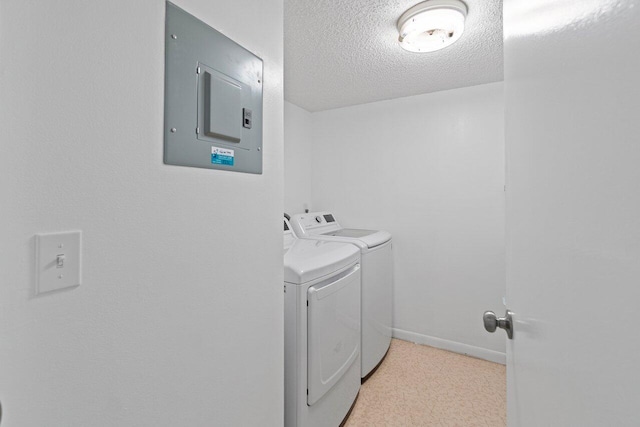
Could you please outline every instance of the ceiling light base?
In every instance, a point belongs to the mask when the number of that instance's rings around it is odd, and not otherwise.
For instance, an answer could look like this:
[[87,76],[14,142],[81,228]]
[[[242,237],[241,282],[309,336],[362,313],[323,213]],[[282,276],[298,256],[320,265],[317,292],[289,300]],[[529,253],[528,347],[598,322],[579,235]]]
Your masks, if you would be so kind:
[[464,30],[464,24],[467,13],[467,6],[461,0],[428,0],[412,7],[402,14],[397,24],[400,45],[406,50],[413,52],[430,52],[444,48],[451,45],[460,38]]

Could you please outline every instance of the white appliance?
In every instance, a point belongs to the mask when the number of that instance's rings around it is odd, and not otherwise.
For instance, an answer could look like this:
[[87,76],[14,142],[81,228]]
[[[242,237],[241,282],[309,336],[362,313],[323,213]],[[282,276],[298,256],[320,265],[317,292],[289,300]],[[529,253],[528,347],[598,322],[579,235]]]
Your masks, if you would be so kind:
[[285,219],[284,224],[285,367],[285,426],[292,427],[338,427],[348,414],[357,396],[360,386],[360,286],[361,282],[360,251],[354,246],[349,244],[296,239]]
[[385,231],[380,231],[357,229],[344,229],[329,211],[294,215],[291,219],[291,223],[298,238],[350,243],[358,247],[361,252],[362,278],[361,301],[361,323],[362,327],[361,346],[361,377],[366,378],[383,359],[389,347],[392,333],[393,299],[393,269],[392,238],[391,234]]

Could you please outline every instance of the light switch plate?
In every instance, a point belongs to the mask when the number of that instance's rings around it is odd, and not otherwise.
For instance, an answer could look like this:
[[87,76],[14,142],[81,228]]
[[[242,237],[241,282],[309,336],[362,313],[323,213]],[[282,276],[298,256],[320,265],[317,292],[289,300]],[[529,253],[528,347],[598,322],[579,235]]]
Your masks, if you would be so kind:
[[70,231],[72,232],[40,234],[36,235],[36,294],[77,286],[81,284],[81,231]]

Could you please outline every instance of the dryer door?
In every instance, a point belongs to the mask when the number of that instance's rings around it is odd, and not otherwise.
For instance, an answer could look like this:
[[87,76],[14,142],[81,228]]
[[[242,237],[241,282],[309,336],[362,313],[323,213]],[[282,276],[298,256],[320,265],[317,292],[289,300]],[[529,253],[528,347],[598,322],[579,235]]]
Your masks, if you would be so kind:
[[358,358],[360,350],[360,285],[361,281],[360,266],[356,265],[337,276],[310,287],[307,292],[308,310],[307,314],[308,350],[308,367],[307,378],[308,392],[307,401],[308,405],[313,405],[328,391],[335,385],[349,368]]

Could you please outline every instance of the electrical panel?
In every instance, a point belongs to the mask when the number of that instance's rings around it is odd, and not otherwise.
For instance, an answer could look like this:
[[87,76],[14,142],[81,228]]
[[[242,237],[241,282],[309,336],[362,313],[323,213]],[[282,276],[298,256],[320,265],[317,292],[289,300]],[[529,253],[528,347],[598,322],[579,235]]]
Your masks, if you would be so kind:
[[201,21],[167,1],[166,6],[165,48],[165,106],[164,129],[164,160],[166,164],[260,174],[262,173],[262,109],[263,61],[255,55]]

